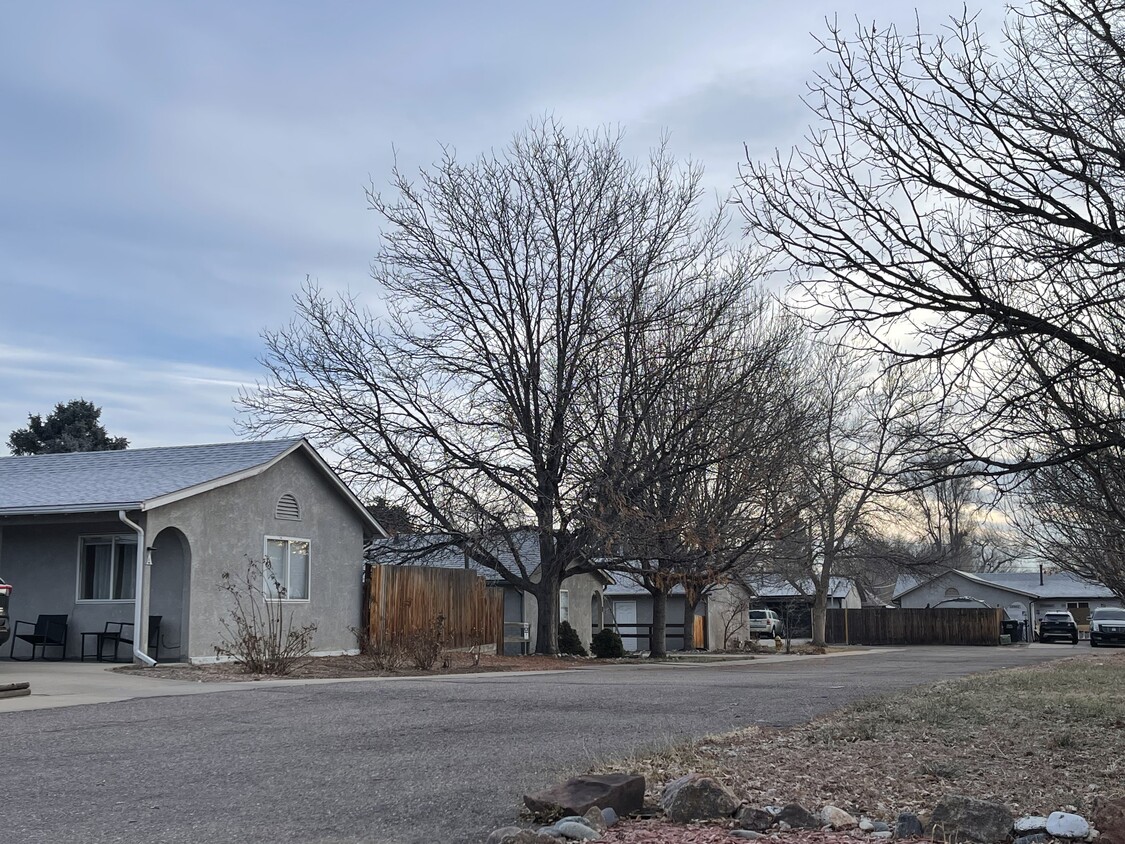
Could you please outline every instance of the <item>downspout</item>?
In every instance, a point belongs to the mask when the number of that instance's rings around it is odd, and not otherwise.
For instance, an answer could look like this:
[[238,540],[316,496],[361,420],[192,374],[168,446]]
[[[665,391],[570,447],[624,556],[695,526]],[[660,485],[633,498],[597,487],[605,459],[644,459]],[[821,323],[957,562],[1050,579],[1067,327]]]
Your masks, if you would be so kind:
[[137,533],[137,552],[136,567],[133,651],[134,660],[148,666],[156,666],[156,661],[149,657],[145,649],[148,639],[147,620],[145,611],[147,603],[147,594],[145,594],[145,576],[146,566],[150,564],[145,544],[145,533],[143,528],[129,519],[124,510],[119,510],[119,519]]

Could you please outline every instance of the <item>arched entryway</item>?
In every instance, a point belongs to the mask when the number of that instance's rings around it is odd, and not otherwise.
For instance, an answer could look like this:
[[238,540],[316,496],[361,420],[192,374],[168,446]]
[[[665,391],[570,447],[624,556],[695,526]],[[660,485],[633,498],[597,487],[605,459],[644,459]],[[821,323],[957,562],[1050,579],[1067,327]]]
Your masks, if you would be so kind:
[[187,643],[189,608],[191,551],[189,541],[183,532],[174,527],[167,527],[160,531],[152,543],[152,567],[150,573],[149,612],[150,616],[161,616],[161,637],[159,655],[160,661],[177,660],[187,653]]

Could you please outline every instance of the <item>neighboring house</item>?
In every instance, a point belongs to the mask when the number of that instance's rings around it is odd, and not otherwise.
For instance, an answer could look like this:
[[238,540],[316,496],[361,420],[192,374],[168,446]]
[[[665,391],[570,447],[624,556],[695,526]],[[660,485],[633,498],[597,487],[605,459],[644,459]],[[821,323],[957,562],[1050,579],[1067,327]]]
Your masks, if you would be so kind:
[[974,598],[990,606],[1003,608],[1011,619],[1031,623],[1036,627],[1045,612],[1053,610],[1070,610],[1083,631],[1088,629],[1090,611],[1098,607],[1122,607],[1122,602],[1107,587],[1086,581],[1068,573],[1041,574],[1036,572],[969,573],[950,569],[927,578],[900,577],[894,598],[897,605],[906,608],[934,606],[943,601],[956,598]]
[[[368,562],[389,565],[415,565],[445,568],[463,568],[472,570],[484,577],[490,587],[502,589],[504,593],[505,652],[510,655],[533,652],[537,643],[537,602],[535,596],[518,588],[493,569],[483,566],[442,535],[401,535],[396,537],[375,540],[368,545],[364,555]],[[569,576],[562,583],[559,599],[559,620],[569,622],[588,651],[595,623],[602,615],[602,589],[613,580],[600,572]],[[516,554],[530,572],[532,581],[538,580],[538,535],[528,529],[513,536],[515,551],[502,539],[493,540],[489,550],[508,570],[517,571]]]
[[14,585],[10,617],[33,621],[41,612],[69,616],[67,657],[79,657],[83,632],[102,630],[106,621],[133,621],[136,616],[161,615],[161,658],[213,661],[231,601],[221,588],[223,573],[245,574],[248,559],[269,559],[287,591],[284,607],[295,624],[315,623],[314,647],[317,654],[353,651],[357,643],[349,628],[360,625],[362,586],[354,566],[367,537],[385,535],[360,501],[305,439],[0,458],[0,576]]
[[[810,579],[792,581],[779,575],[763,575],[746,578],[746,586],[752,596],[750,607],[772,609],[785,621],[789,635],[806,636],[811,635],[811,613],[815,588]],[[863,594],[853,579],[842,577],[830,577],[826,605],[828,609],[848,608],[853,609],[862,607],[864,603]]]
[[[648,639],[653,618],[653,597],[647,589],[625,574],[615,574],[613,583],[605,588],[604,626],[617,629],[626,651],[647,651],[650,647]],[[745,593],[741,586],[734,584],[711,589],[697,604],[692,622],[694,647],[698,650],[719,650],[724,648],[724,640],[743,636],[747,606]],[[676,585],[667,598],[665,646],[669,652],[682,650],[684,643],[684,625],[686,606],[683,587]]]

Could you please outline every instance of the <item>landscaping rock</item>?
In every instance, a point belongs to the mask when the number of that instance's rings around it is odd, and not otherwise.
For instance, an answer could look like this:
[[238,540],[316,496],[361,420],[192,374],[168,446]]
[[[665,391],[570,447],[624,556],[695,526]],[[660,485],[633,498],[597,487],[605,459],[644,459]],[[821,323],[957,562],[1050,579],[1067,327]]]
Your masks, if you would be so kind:
[[1014,844],[1040,844],[1049,840],[1049,836],[1044,832],[1038,832],[1022,836],[1015,839]]
[[1047,817],[1046,830],[1048,834],[1057,838],[1072,839],[1085,839],[1090,831],[1090,826],[1086,819],[1079,815],[1066,812],[1055,812]]
[[790,828],[816,829],[821,825],[819,819],[799,804],[787,804],[775,818],[778,824],[784,823]]
[[858,822],[854,816],[843,810],[833,806],[826,806],[821,809],[820,817],[821,823],[830,827],[834,830],[845,830],[854,828],[858,826]]
[[617,812],[612,807],[603,807],[601,810],[603,820],[607,828],[614,826],[619,820]]
[[763,810],[769,813],[776,818],[781,812],[783,807],[779,806],[772,805],[768,805],[764,807],[763,806]]
[[886,823],[882,821],[872,821],[873,832],[891,832],[891,827]]
[[526,831],[521,828],[516,826],[507,826],[493,831],[488,838],[486,844],[511,844],[511,839],[520,833]]
[[1022,836],[1045,831],[1047,827],[1047,818],[1043,816],[1023,816],[1015,821],[1013,825],[1013,831],[1019,835]]
[[534,816],[541,818],[552,818],[561,815],[584,815],[591,807],[612,808],[619,817],[639,810],[643,805],[645,781],[643,776],[628,774],[609,774],[605,775],[588,775],[575,777],[536,794],[523,796],[525,805]]
[[600,832],[605,830],[609,826],[606,822],[601,808],[596,806],[590,808],[583,816],[582,821],[595,830]]
[[764,832],[770,828],[774,822],[774,815],[766,810],[749,807],[745,807],[737,813],[737,821],[738,825],[742,830],[746,830],[758,832]]
[[866,832],[870,832],[874,831],[874,825],[871,820],[865,817],[861,817],[858,824],[858,828],[862,831]]
[[586,840],[597,840],[602,837],[600,832],[586,825],[587,823],[570,820],[567,820],[556,823],[554,828],[556,832],[566,839],[583,841]]
[[918,816],[912,813],[900,813],[897,818],[894,832],[895,838],[910,838],[921,837],[924,833],[923,825]]
[[706,820],[729,817],[739,808],[740,801],[732,792],[712,778],[696,774],[688,774],[667,785],[662,793],[661,804],[666,817],[673,822],[682,823],[699,820]]
[[1099,841],[1105,844],[1125,844],[1125,797],[1109,798],[1100,797],[1095,800],[1092,815],[1093,823],[1099,833]]
[[988,844],[1007,840],[1013,825],[1012,815],[1004,805],[962,795],[950,795],[939,802],[933,813],[929,827],[934,837],[949,841],[963,840]]

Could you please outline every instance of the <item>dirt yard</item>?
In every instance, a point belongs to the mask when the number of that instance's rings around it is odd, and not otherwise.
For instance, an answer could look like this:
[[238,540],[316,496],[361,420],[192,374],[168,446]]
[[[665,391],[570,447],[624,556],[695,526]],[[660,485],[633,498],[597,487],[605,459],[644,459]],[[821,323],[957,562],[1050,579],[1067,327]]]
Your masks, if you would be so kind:
[[[948,792],[1002,801],[1016,814],[1047,814],[1056,810],[1089,811],[1096,796],[1119,797],[1125,790],[1125,653],[1105,653],[980,675],[866,700],[803,726],[781,730],[752,728],[687,744],[660,754],[625,760],[604,770],[643,772],[650,785],[649,802],[658,804],[662,785],[690,771],[714,776],[753,807],[797,802],[814,811],[829,803],[853,814],[893,823],[898,811],[928,812]],[[683,827],[652,821],[625,823],[610,841],[697,844],[735,840],[715,826]],[[790,844],[836,840],[824,834],[787,833],[782,839]]]
[[219,682],[252,681],[267,679],[337,679],[371,677],[402,677],[512,671],[565,670],[590,666],[591,660],[564,656],[500,656],[485,654],[479,656],[479,665],[475,665],[471,654],[454,650],[443,655],[433,670],[422,670],[407,666],[394,671],[377,670],[365,658],[358,656],[311,657],[306,659],[286,678],[247,673],[240,664],[230,663],[196,666],[178,663],[164,663],[144,668],[128,665],[115,670],[148,677],[196,682]]

